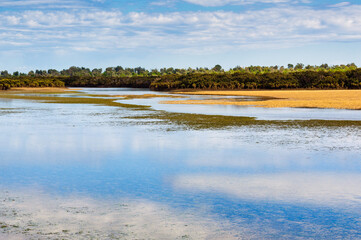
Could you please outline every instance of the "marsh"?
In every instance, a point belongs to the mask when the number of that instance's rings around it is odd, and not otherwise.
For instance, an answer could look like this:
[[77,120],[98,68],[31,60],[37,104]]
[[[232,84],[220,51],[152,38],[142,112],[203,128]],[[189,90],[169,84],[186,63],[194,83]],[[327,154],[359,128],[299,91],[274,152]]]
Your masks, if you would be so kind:
[[[215,105],[197,106],[162,104],[158,102],[173,98],[171,94],[129,89],[103,89],[99,88],[47,93],[29,92],[6,93],[6,97],[0,98],[0,225],[1,238],[100,239],[289,239],[295,238],[308,239],[358,238],[361,233],[361,189],[361,116],[358,110],[277,109],[273,110],[240,106],[233,108]],[[205,96],[182,96],[201,99]],[[115,97],[137,95],[133,98]],[[145,98],[139,97],[145,94],[153,94]]]

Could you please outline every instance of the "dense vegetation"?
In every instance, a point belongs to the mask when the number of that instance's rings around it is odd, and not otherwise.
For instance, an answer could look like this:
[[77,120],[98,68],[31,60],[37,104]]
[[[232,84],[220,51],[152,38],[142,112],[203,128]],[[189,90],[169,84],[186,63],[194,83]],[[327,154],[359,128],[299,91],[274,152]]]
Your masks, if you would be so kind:
[[149,88],[157,90],[184,89],[282,89],[304,88],[307,89],[311,88],[324,89],[361,89],[361,69],[354,64],[330,66],[326,64],[319,66],[305,66],[301,64],[294,65],[290,64],[286,67],[288,68],[275,66],[267,67],[256,66],[244,67],[236,67],[227,71],[223,70],[221,66],[217,65],[211,69],[206,68],[186,69],[163,68],[159,70],[155,69],[149,70],[140,67],[134,68],[111,67],[104,70],[73,67],[59,71],[53,69],[30,71],[28,74],[16,72],[10,74],[6,71],[0,71],[0,89],[8,89],[14,87],[61,87],[65,86],[80,87],[126,87]]
[[1,77],[0,80],[0,90],[7,90],[11,88],[18,87],[65,87],[65,85],[64,78],[44,77],[28,77],[23,76],[19,77]]

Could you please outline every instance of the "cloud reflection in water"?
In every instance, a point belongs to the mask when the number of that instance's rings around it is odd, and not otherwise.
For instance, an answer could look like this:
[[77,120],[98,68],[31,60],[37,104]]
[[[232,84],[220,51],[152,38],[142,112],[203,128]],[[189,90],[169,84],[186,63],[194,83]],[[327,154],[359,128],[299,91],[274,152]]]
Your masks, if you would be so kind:
[[361,198],[361,174],[344,173],[331,174],[333,173],[321,173],[316,172],[312,173],[293,173],[271,174],[259,174],[242,176],[199,174],[201,175],[180,175],[174,178],[173,184],[176,189],[197,192],[202,192],[220,194],[247,200],[268,201],[295,203],[303,203],[345,207],[345,204],[354,209],[360,208]]
[[200,216],[190,212],[180,212],[165,205],[145,200],[133,199],[105,200],[99,200],[82,196],[51,196],[37,190],[24,190],[16,191],[1,189],[0,194],[1,203],[0,208],[0,239],[16,239],[20,236],[24,238],[35,239],[51,238],[58,239],[137,239],[238,239],[238,233],[231,229],[227,222],[218,223],[214,219]]

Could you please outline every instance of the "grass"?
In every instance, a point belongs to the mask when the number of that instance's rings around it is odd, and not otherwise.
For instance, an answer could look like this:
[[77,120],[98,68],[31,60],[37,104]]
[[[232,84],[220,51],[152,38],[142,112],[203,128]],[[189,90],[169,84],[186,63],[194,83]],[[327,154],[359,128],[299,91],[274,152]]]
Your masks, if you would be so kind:
[[38,88],[21,87],[19,88],[10,88],[12,89],[7,91],[18,91],[30,93],[33,92],[40,93],[38,92],[45,93],[51,92],[56,93],[61,93],[69,90],[70,89],[66,88],[50,87]]
[[231,96],[240,96],[263,97],[265,101],[239,101],[227,99],[197,100],[166,101],[162,102],[169,104],[205,104],[236,105],[241,105],[261,107],[272,108],[282,108],[286,107],[297,108],[329,108],[340,109],[361,110],[361,90],[270,90],[262,90],[260,91],[210,91],[174,92],[179,94],[198,95],[208,95]]

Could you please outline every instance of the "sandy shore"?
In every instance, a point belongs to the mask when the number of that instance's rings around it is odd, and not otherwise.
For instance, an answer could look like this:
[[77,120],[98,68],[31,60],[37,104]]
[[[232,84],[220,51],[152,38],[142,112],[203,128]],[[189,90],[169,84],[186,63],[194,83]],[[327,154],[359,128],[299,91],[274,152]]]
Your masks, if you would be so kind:
[[286,107],[299,108],[303,107],[308,108],[327,108],[344,109],[361,110],[361,90],[270,90],[261,90],[259,91],[206,91],[184,92],[177,92],[177,94],[200,95],[234,96],[251,96],[268,98],[268,100],[258,101],[242,101],[235,99],[220,99],[198,100],[182,100],[164,101],[161,103],[172,104],[209,104],[232,105],[240,105],[273,108],[279,108]]

